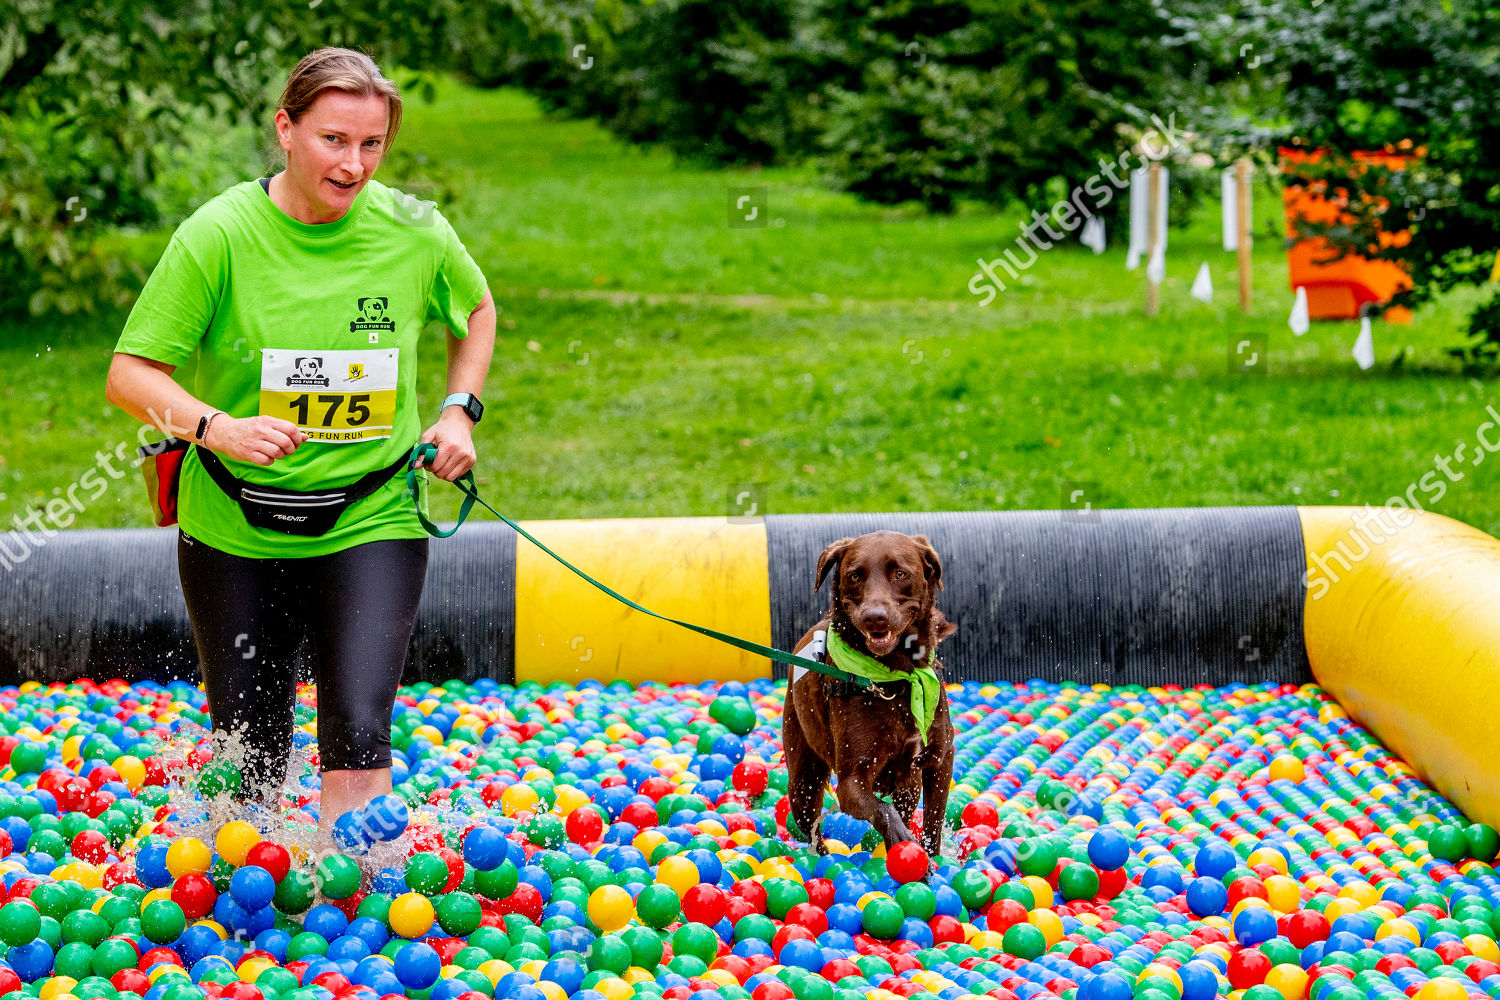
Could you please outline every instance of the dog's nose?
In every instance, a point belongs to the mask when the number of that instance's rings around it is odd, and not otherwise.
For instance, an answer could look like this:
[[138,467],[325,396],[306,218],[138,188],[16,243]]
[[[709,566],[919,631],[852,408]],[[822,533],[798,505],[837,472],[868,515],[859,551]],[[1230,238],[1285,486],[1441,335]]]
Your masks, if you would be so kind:
[[883,629],[887,627],[889,623],[887,610],[880,606],[865,609],[864,616],[865,625],[870,628]]

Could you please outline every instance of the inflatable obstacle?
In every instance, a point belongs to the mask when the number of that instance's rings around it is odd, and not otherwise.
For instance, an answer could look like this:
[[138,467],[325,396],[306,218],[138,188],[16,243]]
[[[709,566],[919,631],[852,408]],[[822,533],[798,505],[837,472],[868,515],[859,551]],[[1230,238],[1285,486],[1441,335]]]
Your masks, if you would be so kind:
[[[1493,709],[1500,681],[1500,541],[1440,516],[1404,510],[1270,507],[799,515],[528,522],[523,526],[582,569],[657,611],[788,650],[828,604],[827,590],[812,592],[816,556],[830,541],[880,528],[926,534],[944,561],[942,609],[960,628],[941,653],[951,679],[983,682],[1035,678],[1091,684],[1182,685],[1316,681],[1471,815],[1500,821],[1500,727]],[[435,540],[406,679],[523,682],[747,680],[771,674],[771,662],[632,611],[581,580],[502,524],[470,523],[451,541]],[[194,678],[196,665],[175,566],[175,533],[147,530],[62,532],[12,572],[14,583],[0,597],[0,683],[89,677]]]

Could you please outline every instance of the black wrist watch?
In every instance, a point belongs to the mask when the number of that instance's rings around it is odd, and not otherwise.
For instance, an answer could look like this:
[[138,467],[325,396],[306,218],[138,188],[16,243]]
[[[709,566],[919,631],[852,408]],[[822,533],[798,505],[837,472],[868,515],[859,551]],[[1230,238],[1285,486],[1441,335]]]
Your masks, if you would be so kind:
[[446,397],[441,406],[440,412],[451,405],[460,405],[465,413],[476,426],[482,416],[484,408],[478,397],[470,393],[455,393]]

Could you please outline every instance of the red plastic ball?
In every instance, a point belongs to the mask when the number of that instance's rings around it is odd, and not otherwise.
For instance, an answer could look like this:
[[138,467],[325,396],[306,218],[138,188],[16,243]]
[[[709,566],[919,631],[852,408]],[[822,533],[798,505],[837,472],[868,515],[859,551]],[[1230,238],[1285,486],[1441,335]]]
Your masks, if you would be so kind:
[[984,799],[975,799],[964,806],[960,817],[962,825],[966,827],[977,827],[982,826],[997,827],[999,823],[999,812],[994,803]]
[[927,875],[930,865],[930,859],[926,851],[914,841],[903,841],[889,847],[886,862],[887,873],[896,881],[903,884],[918,881]]
[[1232,956],[1227,967],[1227,977],[1232,988],[1239,990],[1262,984],[1273,966],[1271,959],[1257,949],[1244,949]]
[[150,988],[151,982],[145,973],[135,968],[125,968],[116,972],[110,979],[111,985],[120,992],[130,992],[141,996]]
[[699,884],[691,887],[683,897],[681,903],[682,914],[686,920],[711,926],[719,922],[725,915],[726,905],[724,893],[714,885]]
[[632,802],[623,809],[620,820],[639,829],[643,829],[654,826],[658,823],[658,814],[656,808],[646,803],[638,802]]
[[75,857],[94,865],[102,864],[111,852],[111,846],[107,836],[96,830],[86,829],[81,831],[73,838],[71,849]]
[[778,980],[771,980],[761,984],[754,989],[751,994],[752,1000],[793,1000],[794,992],[790,987]]
[[765,764],[757,761],[742,761],[736,764],[731,774],[731,783],[733,787],[753,796],[757,796],[764,792],[768,785],[769,775]]
[[836,889],[831,880],[824,878],[812,878],[805,881],[803,887],[809,898],[809,903],[819,909],[826,910],[835,903]]
[[583,845],[597,843],[603,835],[605,825],[604,819],[598,809],[588,805],[583,805],[569,813],[565,822],[565,832],[571,842]]
[[791,907],[786,914],[785,923],[804,926],[815,936],[822,935],[828,928],[828,921],[826,912],[810,903],[800,903]]
[[1263,900],[1268,900],[1268,894],[1264,885],[1259,879],[1248,876],[1243,876],[1232,881],[1228,887],[1228,897],[1226,905],[1226,910],[1232,910],[1238,903],[1247,898],[1257,898]]
[[176,879],[171,890],[171,898],[182,910],[188,920],[199,920],[212,911],[218,895],[213,882],[205,875],[197,873],[188,873]]
[[251,847],[246,855],[246,864],[263,868],[278,882],[285,878],[291,868],[291,858],[289,852],[283,846],[268,840],[262,840]]

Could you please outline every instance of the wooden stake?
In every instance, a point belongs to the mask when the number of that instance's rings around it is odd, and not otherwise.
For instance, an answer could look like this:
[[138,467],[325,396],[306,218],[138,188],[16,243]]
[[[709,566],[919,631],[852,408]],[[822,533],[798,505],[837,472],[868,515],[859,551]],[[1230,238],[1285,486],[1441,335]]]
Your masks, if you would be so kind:
[[1158,284],[1152,281],[1149,275],[1151,262],[1154,258],[1160,234],[1158,230],[1159,193],[1161,167],[1159,162],[1154,161],[1149,164],[1148,175],[1147,224],[1148,228],[1147,250],[1145,258],[1148,272],[1146,304],[1146,316],[1155,317],[1159,310],[1160,289]]
[[1251,189],[1249,181],[1250,162],[1248,157],[1240,157],[1236,164],[1236,179],[1237,209],[1236,213],[1238,274],[1240,310],[1245,314],[1251,311],[1251,254],[1250,231]]

